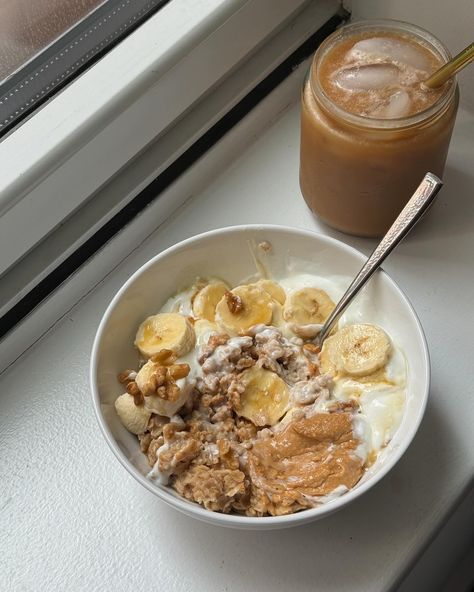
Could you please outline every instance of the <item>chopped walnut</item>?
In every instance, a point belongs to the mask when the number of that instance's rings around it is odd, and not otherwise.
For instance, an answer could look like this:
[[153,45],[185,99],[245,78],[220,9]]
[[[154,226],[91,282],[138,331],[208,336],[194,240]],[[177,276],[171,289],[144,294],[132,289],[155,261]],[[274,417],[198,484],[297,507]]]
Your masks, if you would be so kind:
[[226,344],[229,339],[230,338],[228,334],[223,333],[221,334],[213,334],[209,337],[208,342],[209,347],[213,350],[217,347],[217,346]]
[[199,352],[198,359],[199,364],[203,365],[206,360],[213,354],[216,348],[220,345],[225,345],[231,337],[225,333],[213,333],[207,341],[207,344],[202,347]]
[[238,296],[229,291],[225,293],[226,300],[229,311],[233,314],[239,313],[243,308],[243,304],[242,299]]
[[272,250],[272,245],[267,241],[263,241],[258,244],[259,250],[260,248],[263,252],[268,253]]
[[320,351],[320,347],[312,343],[304,343],[302,347],[305,352],[308,352],[312,354],[319,354],[321,350]]
[[141,385],[141,391],[145,397],[150,396],[156,394],[158,388],[164,385],[166,380],[167,374],[167,368],[163,366],[159,366],[155,364],[153,371],[149,373],[148,380],[144,382],[140,381]]
[[177,380],[186,377],[190,373],[190,368],[189,364],[185,363],[179,364],[174,364],[168,367],[166,375],[168,379]]
[[144,404],[144,398],[142,393],[139,389],[135,381],[131,382],[129,382],[126,386],[126,390],[129,394],[133,396],[135,405],[140,406]]
[[[167,381],[164,386],[159,388],[165,389],[164,390],[163,394],[160,395],[163,399],[171,401],[176,401],[179,397],[181,392],[179,386],[174,383]],[[157,393],[158,395],[158,390]]]
[[127,369],[118,375],[118,381],[122,384],[127,384],[127,383],[135,380],[136,376],[137,373],[133,370],[129,369]]
[[139,389],[135,381],[131,381],[133,382],[128,382],[126,386],[126,390],[129,394],[133,396],[139,392]]
[[164,365],[160,362],[149,360],[140,370],[136,378],[136,386],[145,397],[150,397],[155,395],[165,400],[176,401],[180,395],[180,389],[175,381],[188,376],[191,367],[187,364],[174,364]]

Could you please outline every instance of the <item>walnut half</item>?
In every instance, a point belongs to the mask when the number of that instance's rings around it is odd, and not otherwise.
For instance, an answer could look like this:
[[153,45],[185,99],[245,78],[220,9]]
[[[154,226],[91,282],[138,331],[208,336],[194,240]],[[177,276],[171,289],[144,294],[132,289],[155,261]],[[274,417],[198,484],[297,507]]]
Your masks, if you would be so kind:
[[142,392],[139,389],[135,381],[132,381],[127,383],[126,388],[127,393],[128,393],[133,396],[135,405],[140,406],[144,404],[144,400]]
[[233,314],[239,313],[243,308],[243,303],[241,298],[230,291],[226,291],[225,296],[226,300],[229,311]]

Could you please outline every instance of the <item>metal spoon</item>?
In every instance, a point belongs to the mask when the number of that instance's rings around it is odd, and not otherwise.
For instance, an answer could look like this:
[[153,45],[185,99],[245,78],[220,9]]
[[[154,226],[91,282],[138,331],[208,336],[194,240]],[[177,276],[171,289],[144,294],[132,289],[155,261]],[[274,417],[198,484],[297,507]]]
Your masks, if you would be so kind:
[[365,263],[322,327],[314,342],[317,346],[321,347],[324,341],[337,321],[358,293],[397,245],[401,242],[430,207],[443,184],[441,180],[432,173],[427,173],[413,195],[386,234]]

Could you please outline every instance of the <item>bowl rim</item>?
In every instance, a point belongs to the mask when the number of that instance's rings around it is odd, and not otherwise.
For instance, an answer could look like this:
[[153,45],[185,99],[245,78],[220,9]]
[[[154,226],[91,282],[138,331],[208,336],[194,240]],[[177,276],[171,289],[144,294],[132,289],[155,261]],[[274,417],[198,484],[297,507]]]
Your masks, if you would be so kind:
[[138,268],[119,289],[109,303],[102,317],[96,332],[92,346],[89,377],[94,411],[102,433],[115,456],[126,470],[143,486],[169,505],[200,520],[224,526],[248,528],[265,528],[294,526],[315,520],[331,513],[355,500],[379,482],[395,466],[411,444],[418,430],[426,410],[430,387],[430,358],[425,334],[418,316],[412,304],[404,292],[398,285],[383,269],[379,270],[409,310],[422,346],[423,365],[421,378],[425,386],[417,417],[399,445],[393,450],[380,469],[356,489],[352,489],[340,497],[318,506],[283,516],[252,517],[214,512],[159,488],[136,468],[128,459],[118,445],[102,414],[97,377],[99,347],[105,327],[116,305],[126,290],[134,283],[136,279],[162,259],[177,251],[192,246],[205,238],[251,231],[280,231],[292,233],[312,239],[316,238],[327,244],[352,254],[359,258],[363,264],[367,257],[358,250],[342,241],[315,231],[285,225],[267,224],[248,224],[222,227],[200,233],[178,242],[160,252]]

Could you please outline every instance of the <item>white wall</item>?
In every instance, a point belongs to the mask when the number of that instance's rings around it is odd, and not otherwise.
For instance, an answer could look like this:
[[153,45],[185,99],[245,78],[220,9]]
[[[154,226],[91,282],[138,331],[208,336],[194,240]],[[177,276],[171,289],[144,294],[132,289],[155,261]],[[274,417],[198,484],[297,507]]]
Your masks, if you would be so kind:
[[[346,3],[351,9],[353,16],[353,20],[373,18],[389,18],[403,20],[416,24],[430,31],[446,44],[454,55],[474,40],[474,0],[353,0]],[[474,62],[458,75],[461,96],[461,103],[463,107],[474,111]]]

